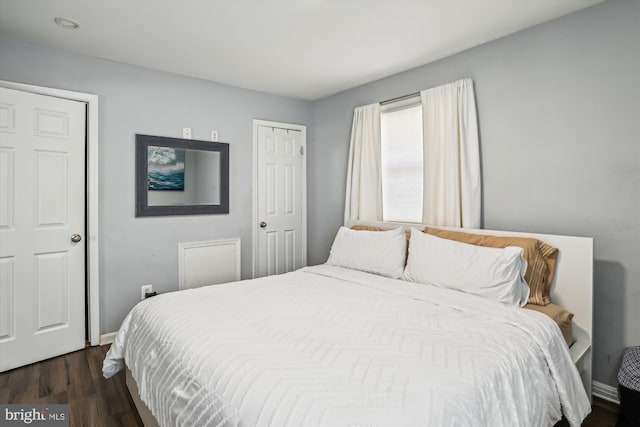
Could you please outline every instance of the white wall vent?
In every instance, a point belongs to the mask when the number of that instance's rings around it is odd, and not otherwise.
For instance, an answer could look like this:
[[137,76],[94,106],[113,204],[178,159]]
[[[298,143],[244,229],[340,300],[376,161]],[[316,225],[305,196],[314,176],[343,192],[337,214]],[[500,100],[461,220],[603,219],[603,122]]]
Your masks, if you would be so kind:
[[208,241],[183,243],[178,244],[179,266],[179,290],[241,280],[241,247],[240,238]]

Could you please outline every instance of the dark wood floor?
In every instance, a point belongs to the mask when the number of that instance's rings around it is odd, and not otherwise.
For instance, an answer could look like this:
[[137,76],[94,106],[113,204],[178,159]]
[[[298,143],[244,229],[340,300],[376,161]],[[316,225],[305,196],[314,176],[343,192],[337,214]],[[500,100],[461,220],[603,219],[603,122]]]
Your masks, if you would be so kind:
[[[110,427],[123,426],[128,427],[143,426],[126,387],[124,373],[122,371],[107,381],[102,375],[102,362],[109,346],[89,348],[6,372],[0,374],[0,403],[23,403],[27,404],[68,403],[70,407],[70,427],[80,426],[95,427]],[[614,427],[617,419],[618,405],[594,397],[592,411],[583,424],[583,427]],[[567,422],[561,422],[557,426],[568,426]]]
[[586,427],[607,426],[615,426],[618,417],[619,409],[618,405],[602,399],[594,398],[592,404],[592,412],[582,425]]
[[102,365],[108,346],[89,347],[89,348],[16,369],[0,374],[0,403],[22,403],[26,404],[69,403],[70,426],[103,427],[126,426],[124,427],[143,426],[126,387],[123,370],[107,381],[102,375]]
[[[582,427],[614,427],[617,421],[619,409],[618,405],[608,401],[594,397],[592,401],[592,412],[587,417],[582,424]],[[569,423],[564,419],[554,427],[569,427]]]

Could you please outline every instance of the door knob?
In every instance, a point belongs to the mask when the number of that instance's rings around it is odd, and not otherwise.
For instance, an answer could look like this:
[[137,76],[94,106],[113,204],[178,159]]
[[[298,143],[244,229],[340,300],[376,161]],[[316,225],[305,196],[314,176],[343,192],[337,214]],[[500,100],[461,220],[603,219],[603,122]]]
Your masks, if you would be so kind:
[[73,243],[77,243],[81,241],[82,239],[81,235],[79,234],[74,234],[71,236],[71,240]]
[[259,224],[261,228],[266,228],[267,224],[266,222],[262,221],[263,222],[259,222],[261,223]]

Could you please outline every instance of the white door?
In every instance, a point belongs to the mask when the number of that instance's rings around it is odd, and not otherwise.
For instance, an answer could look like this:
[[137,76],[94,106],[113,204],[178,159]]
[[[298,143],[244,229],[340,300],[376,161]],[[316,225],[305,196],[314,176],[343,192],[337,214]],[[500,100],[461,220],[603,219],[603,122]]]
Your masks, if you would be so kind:
[[83,348],[85,343],[85,119],[86,107],[84,103],[8,89],[0,88],[0,372]]
[[305,216],[306,192],[306,173],[304,152],[306,144],[304,132],[299,129],[290,129],[258,125],[257,130],[257,144],[256,148],[257,162],[256,170],[257,184],[257,249],[256,253],[257,261],[256,277],[290,272],[303,266],[306,262],[306,220]]

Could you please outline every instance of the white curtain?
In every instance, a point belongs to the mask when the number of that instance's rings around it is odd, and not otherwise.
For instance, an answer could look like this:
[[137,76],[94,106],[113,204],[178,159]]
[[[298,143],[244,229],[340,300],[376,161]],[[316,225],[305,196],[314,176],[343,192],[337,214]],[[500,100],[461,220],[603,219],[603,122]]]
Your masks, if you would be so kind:
[[478,128],[473,81],[468,78],[420,92],[423,109],[424,170],[423,223],[433,225],[473,228],[479,228],[481,217],[481,184]]
[[382,221],[382,195],[380,150],[380,118],[379,103],[369,105],[358,107],[354,110],[347,178],[344,223],[347,224],[349,220]]

